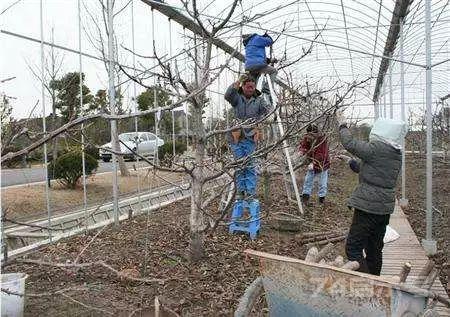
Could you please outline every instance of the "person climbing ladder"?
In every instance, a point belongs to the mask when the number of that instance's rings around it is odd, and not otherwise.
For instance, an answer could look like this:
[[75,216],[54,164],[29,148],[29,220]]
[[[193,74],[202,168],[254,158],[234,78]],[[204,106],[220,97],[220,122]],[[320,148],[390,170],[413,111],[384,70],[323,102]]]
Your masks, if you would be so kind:
[[[251,239],[255,237],[259,227],[259,203],[256,198],[257,174],[254,160],[251,156],[255,150],[257,143],[262,138],[262,134],[257,127],[245,128],[239,127],[227,134],[227,139],[230,147],[236,160],[244,160],[236,170],[236,176],[237,198],[233,209],[232,222],[230,226],[230,233],[238,230],[250,232]],[[225,99],[230,103],[234,110],[234,125],[238,125],[245,121],[247,125],[252,120],[259,120],[269,113],[270,107],[263,97],[256,90],[256,85],[254,79],[250,76],[246,75],[242,75],[240,80],[229,86],[225,93]],[[245,208],[248,208],[252,216],[252,219],[247,229],[240,226],[237,222]]]
[[274,67],[269,65],[277,60],[266,57],[266,47],[271,47],[274,42],[272,38],[266,33],[262,36],[255,33],[251,34],[243,35],[243,42],[245,49],[245,71],[254,77],[256,83],[261,74],[269,74],[273,83],[274,82],[277,71]]

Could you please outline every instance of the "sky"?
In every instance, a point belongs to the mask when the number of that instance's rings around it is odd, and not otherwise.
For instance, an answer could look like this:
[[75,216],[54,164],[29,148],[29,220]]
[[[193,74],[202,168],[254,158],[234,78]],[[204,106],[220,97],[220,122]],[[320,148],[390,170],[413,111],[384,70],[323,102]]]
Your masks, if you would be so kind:
[[[344,0],[346,13],[345,28],[339,1],[328,1],[326,5],[315,1],[305,2],[251,0],[243,2],[246,7],[240,6],[236,9],[237,14],[251,15],[279,5],[286,5],[285,9],[270,15],[265,19],[257,20],[254,26],[246,25],[241,32],[247,33],[286,29],[286,34],[276,42],[276,53],[285,51],[288,60],[294,60],[309,43],[306,39],[312,39],[316,33],[317,28],[326,27],[319,40],[341,47],[348,45],[351,49],[382,54],[391,16],[394,0],[384,0],[378,25],[376,21],[377,1],[371,0],[374,5],[365,6],[367,2]],[[33,106],[40,101],[32,116],[42,115],[41,82],[30,72],[29,65],[40,71],[40,44],[1,33],[2,49],[0,53],[0,80],[11,77],[16,78],[1,84],[0,91],[11,97],[14,118],[28,117]],[[299,82],[321,81],[322,86],[331,86],[339,80],[349,81],[377,75],[379,58],[322,45],[316,45],[310,55],[295,66],[293,74]],[[78,50],[78,0],[43,0],[43,28],[44,40],[51,42],[52,32],[54,44]],[[1,29],[40,40],[40,0],[1,0],[0,13],[13,4],[8,10],[0,15]],[[159,56],[169,55],[170,45],[173,55],[190,45],[185,38],[182,28],[175,23],[171,23],[172,33],[167,18],[156,12],[154,23],[156,49]],[[140,1],[134,0],[135,37],[135,52],[141,55],[152,55],[152,13],[149,7]],[[90,14],[102,25],[100,6],[96,0],[83,0],[81,8],[82,25],[81,40],[82,52],[99,56],[88,37],[88,33],[97,38]],[[132,66],[132,56],[124,47],[132,48],[131,15],[131,4],[115,17],[115,32],[120,45],[119,63]],[[425,72],[421,69],[407,66],[411,75],[405,79],[411,83],[406,92],[407,102],[419,111],[423,109]],[[107,89],[107,75],[103,62],[83,57],[83,71],[86,75],[86,84],[94,94],[99,89]],[[221,94],[227,85],[235,80],[236,75],[228,70],[210,88],[208,94],[215,108],[207,111],[218,114],[227,105]],[[423,63],[423,25],[416,28],[411,27],[405,42],[409,54]],[[373,91],[373,82],[367,91],[360,91],[355,112],[364,117],[373,115],[371,98]],[[60,75],[79,70],[79,55],[55,49],[54,53],[64,60]],[[449,62],[435,71],[436,97],[449,87]],[[199,1],[204,14],[218,17],[231,1]],[[395,115],[399,116],[399,63],[393,67],[393,101],[395,105]],[[450,46],[448,39],[438,39],[444,43],[433,57],[436,61],[449,56]],[[237,27],[219,36],[232,45],[236,45],[240,33]],[[136,57],[137,69],[148,69],[156,63],[152,59]],[[122,86],[125,93],[125,103],[132,107],[133,85],[128,82]],[[450,23],[441,22],[435,28],[443,28],[442,34],[450,34]],[[441,18],[450,18],[448,7],[440,13],[439,8],[433,11]],[[128,0],[116,0],[116,12],[126,4]],[[177,61],[181,72],[187,64],[180,57]],[[50,113],[51,107],[46,97],[45,114]],[[137,95],[145,89],[137,85]],[[180,1],[167,2],[181,7]],[[418,20],[424,21],[417,12],[413,12]],[[219,50],[219,60],[223,61],[225,57]],[[378,43],[374,39],[375,29],[378,33]],[[386,90],[386,99],[389,104],[390,94]],[[45,46],[45,53],[50,54],[50,48]],[[234,69],[238,69],[238,62],[233,62]],[[443,70],[446,76],[439,76]],[[432,1],[438,6],[440,1]],[[213,62],[217,67],[217,58]],[[205,21],[209,18],[203,15]]]
[[[12,77],[16,78],[2,84],[0,91],[13,98],[11,102],[13,106],[13,116],[19,118],[28,116],[35,103],[41,99],[41,83],[31,72],[29,66],[40,72],[41,60],[40,43],[29,41],[9,35],[1,34],[2,42],[1,63],[1,79]],[[78,50],[78,9],[76,0],[43,0],[43,17],[44,41],[51,42],[53,28],[53,40],[55,44]],[[1,15],[1,29],[40,40],[40,4],[38,0],[23,0],[16,4],[5,13]],[[135,0],[134,15],[136,30],[135,34],[136,52],[143,55],[152,55],[151,11],[148,6]],[[83,57],[82,62],[83,71],[86,75],[86,85],[95,93],[98,89],[107,89],[108,81],[107,75],[103,62]],[[81,44],[83,52],[94,55],[99,57],[99,52],[94,49],[88,38],[87,33],[96,35],[87,11],[92,12],[101,22],[99,6],[95,0],[85,1],[86,8],[82,5],[82,23]],[[115,30],[119,43],[131,49],[131,6],[129,6],[115,18]],[[54,48],[54,53],[58,56],[57,60],[63,59],[63,65],[59,75],[79,70],[79,55]],[[168,23],[164,23],[159,16],[155,18],[156,40],[161,55],[168,53]],[[126,65],[132,66],[131,54],[127,54],[121,49],[121,62]],[[137,62],[149,67],[155,63],[151,60],[138,58]],[[10,4],[17,2],[10,0],[2,0],[0,9],[3,11]],[[132,91],[130,84],[126,85],[127,100]],[[51,112],[51,107],[46,99],[46,113]],[[41,103],[36,111],[35,116],[42,113]],[[50,55],[50,47],[44,46],[45,53]],[[120,8],[124,1],[118,1],[117,7]],[[173,50],[178,48],[178,43],[173,43]],[[141,92],[144,88],[137,87],[137,93]]]

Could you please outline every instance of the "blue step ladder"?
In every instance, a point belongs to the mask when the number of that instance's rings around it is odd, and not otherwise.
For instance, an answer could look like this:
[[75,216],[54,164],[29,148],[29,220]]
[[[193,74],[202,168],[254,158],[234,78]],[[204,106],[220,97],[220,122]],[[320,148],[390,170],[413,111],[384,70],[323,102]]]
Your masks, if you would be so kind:
[[[258,200],[254,199],[248,201],[240,199],[235,201],[233,208],[231,220],[229,227],[229,232],[232,234],[236,232],[244,232],[249,233],[250,239],[254,240],[257,236],[260,229],[260,204]],[[241,220],[245,210],[249,210],[248,211],[250,215],[250,220]]]

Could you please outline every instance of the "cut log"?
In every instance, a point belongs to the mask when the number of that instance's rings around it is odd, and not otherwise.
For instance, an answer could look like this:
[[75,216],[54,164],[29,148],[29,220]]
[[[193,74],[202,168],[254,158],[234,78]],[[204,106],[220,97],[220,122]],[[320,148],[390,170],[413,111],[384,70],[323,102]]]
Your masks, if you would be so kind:
[[306,239],[316,237],[322,236],[339,235],[343,234],[343,232],[337,231],[323,231],[321,232],[309,232],[301,233],[296,235],[296,238],[302,239]]
[[421,286],[424,282],[427,276],[431,273],[434,268],[435,264],[434,261],[430,260],[427,261],[427,262],[420,272],[419,272],[417,280],[414,284],[417,286]]
[[342,237],[342,235],[345,239],[345,234],[339,233],[328,233],[330,234],[323,235],[319,235],[311,237],[300,238],[300,242],[304,244],[306,244],[314,242],[326,240],[330,240],[337,237]]
[[434,269],[433,269],[428,276],[426,276],[422,284],[421,283],[421,288],[429,290],[432,286],[438,275],[438,270]]
[[331,243],[329,243],[319,251],[315,259],[316,263],[318,261],[320,261],[325,258],[325,256],[329,255],[329,253],[331,253],[334,247],[335,246]]
[[419,274],[419,276],[424,277],[428,276],[434,267],[434,261],[430,260],[428,260],[426,264],[422,269]]
[[343,257],[339,255],[340,256],[337,256],[335,260],[329,263],[329,265],[337,267],[342,267],[344,265],[344,261]]
[[308,251],[306,255],[305,260],[307,262],[311,262],[315,264],[318,253],[319,253],[317,248],[315,247],[311,247]]
[[349,261],[342,266],[343,269],[354,270],[354,271],[358,269],[359,269],[359,262],[355,261]]
[[333,238],[320,241],[317,241],[315,244],[320,246],[325,244],[339,242],[345,240],[346,236],[347,235],[342,235],[344,236],[340,236]]
[[411,270],[412,265],[408,262],[405,262],[403,266],[401,271],[399,275],[399,281],[400,283],[404,283],[406,280]]

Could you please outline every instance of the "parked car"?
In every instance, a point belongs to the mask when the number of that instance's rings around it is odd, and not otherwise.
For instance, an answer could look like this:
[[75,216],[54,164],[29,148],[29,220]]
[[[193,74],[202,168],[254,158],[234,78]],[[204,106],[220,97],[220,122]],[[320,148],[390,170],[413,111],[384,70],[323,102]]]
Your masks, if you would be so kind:
[[[158,137],[154,134],[149,132],[132,132],[128,133],[123,133],[119,135],[119,140],[125,144],[120,143],[120,147],[121,151],[124,155],[124,159],[135,159],[135,155],[133,153],[130,149],[134,151],[143,156],[153,156],[156,152],[158,147],[164,145],[164,140]],[[111,161],[112,157],[112,153],[106,150],[112,148],[111,142],[103,145],[99,152],[101,159],[105,162]]]

